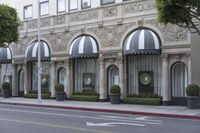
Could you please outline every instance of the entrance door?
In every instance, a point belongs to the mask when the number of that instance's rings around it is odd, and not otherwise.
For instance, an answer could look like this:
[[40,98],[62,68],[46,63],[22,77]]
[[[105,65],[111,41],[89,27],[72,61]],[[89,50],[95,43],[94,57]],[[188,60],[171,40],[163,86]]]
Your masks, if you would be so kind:
[[18,84],[18,95],[19,97],[23,97],[24,95],[24,72],[25,71],[21,70],[19,72],[18,81],[19,79]]
[[187,68],[185,64],[181,62],[177,62],[179,63],[176,63],[172,66],[171,71],[171,77],[172,93],[172,104],[179,105],[184,105],[188,104],[186,102],[186,87],[188,84],[188,79]]
[[108,84],[107,82],[108,86],[108,90],[107,88],[108,92],[107,94],[110,94],[110,87],[115,84],[117,84],[118,86],[119,82],[119,70],[117,66],[113,65],[109,67],[107,73],[108,71]]

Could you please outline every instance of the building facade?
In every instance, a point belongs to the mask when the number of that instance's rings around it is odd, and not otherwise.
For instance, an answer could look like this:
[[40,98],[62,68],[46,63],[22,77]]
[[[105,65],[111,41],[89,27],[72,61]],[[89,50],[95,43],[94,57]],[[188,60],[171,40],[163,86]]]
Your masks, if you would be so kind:
[[[74,92],[82,92],[83,90],[94,89],[100,96],[100,100],[104,100],[108,99],[110,85],[117,84],[121,87],[121,100],[128,94],[149,93],[155,93],[163,97],[164,104],[181,104],[185,103],[186,92],[185,89],[187,85],[191,83],[200,84],[200,62],[198,58],[200,54],[198,53],[200,39],[198,35],[192,34],[185,29],[172,25],[162,25],[157,20],[157,13],[154,0],[128,0],[124,1],[120,0],[41,0],[39,6],[40,10],[38,14],[38,8],[37,0],[20,0],[17,4],[11,0],[4,2],[0,0],[0,3],[5,3],[17,9],[21,22],[19,43],[10,44],[8,48],[1,48],[1,82],[6,81],[12,83],[12,96],[21,96],[21,94],[27,94],[31,90],[37,90],[37,60],[38,46],[41,50],[42,72],[42,89],[48,89],[51,93],[51,97],[55,96],[54,84],[59,83],[64,84],[65,90],[68,97]],[[39,13],[41,19],[40,25],[41,29],[41,44],[37,44],[37,18]]]

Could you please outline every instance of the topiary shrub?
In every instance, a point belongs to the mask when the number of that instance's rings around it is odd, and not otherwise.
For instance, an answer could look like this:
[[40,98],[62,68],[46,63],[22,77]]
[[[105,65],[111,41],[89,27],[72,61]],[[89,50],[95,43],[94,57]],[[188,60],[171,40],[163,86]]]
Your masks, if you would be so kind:
[[110,89],[110,93],[115,94],[119,94],[120,93],[120,89],[119,85],[112,85]]
[[55,91],[58,92],[64,92],[64,85],[59,83],[55,85]]
[[188,96],[199,96],[200,91],[200,87],[199,86],[194,84],[191,84],[186,87],[186,91]]
[[2,86],[2,90],[9,90],[10,88],[10,83],[8,82],[3,82]]

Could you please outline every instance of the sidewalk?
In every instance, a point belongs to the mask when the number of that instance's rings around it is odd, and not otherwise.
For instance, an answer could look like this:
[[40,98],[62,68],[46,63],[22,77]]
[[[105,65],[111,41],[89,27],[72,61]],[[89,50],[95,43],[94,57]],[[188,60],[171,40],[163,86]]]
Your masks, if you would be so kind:
[[91,102],[67,101],[69,100],[58,102],[55,99],[51,100],[42,100],[42,103],[37,103],[37,99],[17,98],[9,98],[5,99],[1,97],[0,98],[0,104],[6,104],[21,105],[26,106],[43,107],[54,108],[71,109],[78,110],[95,111],[102,112],[121,113],[127,114],[144,115],[157,116],[166,117],[181,118],[196,119],[200,120],[200,109],[188,109],[187,107],[183,106],[159,106],[141,105],[137,105],[119,104],[115,105],[111,104],[108,102]]

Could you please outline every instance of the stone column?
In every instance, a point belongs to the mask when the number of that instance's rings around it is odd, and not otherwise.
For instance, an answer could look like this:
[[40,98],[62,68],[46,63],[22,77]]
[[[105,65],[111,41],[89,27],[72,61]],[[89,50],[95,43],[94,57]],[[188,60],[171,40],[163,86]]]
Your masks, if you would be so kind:
[[169,93],[170,92],[169,89],[169,79],[168,64],[168,56],[169,55],[166,54],[162,55],[162,88],[163,92],[162,90],[163,96],[163,104],[165,105],[169,105],[171,101],[171,97]]
[[122,57],[118,59],[119,69],[119,85],[121,89],[121,99],[124,99],[126,95],[126,92],[124,88],[124,75],[123,62],[123,58]]
[[99,100],[101,101],[105,101],[107,97],[106,91],[105,88],[105,83],[104,85],[105,81],[104,83],[105,79],[105,66],[104,59],[102,58],[99,59],[100,65],[99,80],[100,80],[99,85],[99,92],[100,96]]
[[191,84],[191,76],[192,78],[191,74],[192,72],[191,65],[191,55],[188,55],[188,84]]
[[55,61],[51,61],[50,75],[50,87],[51,97],[55,97],[55,88],[54,88],[56,81],[55,82],[56,78],[57,74],[56,75],[55,68]]
[[17,68],[15,64],[12,64],[12,70],[13,68],[12,75],[12,96],[17,96],[18,94],[18,90],[17,92],[18,88],[16,83],[17,81],[16,76],[17,78],[16,74],[17,76],[16,72],[17,74],[16,70],[17,72]]
[[70,77],[71,77],[70,72],[70,65],[69,60],[68,58],[65,62],[66,74],[66,94],[68,99],[70,97],[72,92],[71,88],[71,84]]

